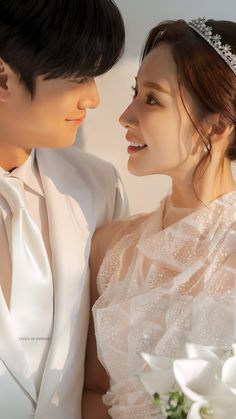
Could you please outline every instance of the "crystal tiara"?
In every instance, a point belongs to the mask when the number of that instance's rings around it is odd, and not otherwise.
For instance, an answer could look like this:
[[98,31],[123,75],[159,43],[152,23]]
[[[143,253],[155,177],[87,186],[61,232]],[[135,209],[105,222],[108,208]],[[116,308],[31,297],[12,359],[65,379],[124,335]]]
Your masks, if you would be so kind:
[[213,34],[213,27],[206,25],[206,18],[199,18],[189,21],[188,25],[204,39],[221,57],[226,63],[236,76],[236,55],[231,52],[231,46],[227,44],[223,44],[221,41],[221,35],[217,34]]

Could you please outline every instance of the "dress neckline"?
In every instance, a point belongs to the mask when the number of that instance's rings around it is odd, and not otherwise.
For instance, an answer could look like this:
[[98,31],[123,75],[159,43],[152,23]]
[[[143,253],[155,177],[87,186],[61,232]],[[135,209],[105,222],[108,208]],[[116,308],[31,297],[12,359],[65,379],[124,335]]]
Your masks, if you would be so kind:
[[165,200],[163,209],[162,224],[162,229],[166,228],[179,221],[183,218],[197,210],[199,208],[190,208],[176,207],[174,206],[170,195],[168,195]]

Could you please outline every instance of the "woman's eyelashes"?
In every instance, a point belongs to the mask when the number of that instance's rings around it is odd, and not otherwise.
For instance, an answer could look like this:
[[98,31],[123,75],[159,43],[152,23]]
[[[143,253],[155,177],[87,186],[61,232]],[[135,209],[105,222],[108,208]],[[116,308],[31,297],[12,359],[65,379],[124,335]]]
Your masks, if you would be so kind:
[[[157,105],[162,106],[160,102],[156,97],[155,94],[151,93],[147,93],[146,95],[145,93],[145,103],[151,106],[153,106]],[[138,91],[137,86],[132,86],[133,95],[133,99],[137,97],[138,95]]]
[[137,92],[137,87],[133,85],[132,84],[131,88],[133,92],[133,97],[134,99],[137,95],[138,91]]

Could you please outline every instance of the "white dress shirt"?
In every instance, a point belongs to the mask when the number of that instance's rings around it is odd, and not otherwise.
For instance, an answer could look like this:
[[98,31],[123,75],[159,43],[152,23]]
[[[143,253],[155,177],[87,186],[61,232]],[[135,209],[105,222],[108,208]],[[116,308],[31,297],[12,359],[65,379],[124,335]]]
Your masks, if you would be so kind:
[[[41,232],[49,258],[49,262],[51,263],[51,254],[48,221],[45,199],[34,150],[33,150],[24,164],[10,172],[6,171],[0,167],[0,176],[12,177],[17,178],[23,181],[26,206],[31,216],[38,226]],[[1,257],[0,270],[0,283],[9,311],[11,311],[11,258],[9,245],[10,239],[11,215],[10,209],[7,203],[0,194],[0,253]],[[38,365],[30,365],[35,384],[36,390],[38,393],[50,342],[49,341],[47,346],[42,352],[42,357]],[[35,342],[38,351],[40,345],[43,345],[43,342]],[[21,344],[23,345],[27,345],[27,341]]]

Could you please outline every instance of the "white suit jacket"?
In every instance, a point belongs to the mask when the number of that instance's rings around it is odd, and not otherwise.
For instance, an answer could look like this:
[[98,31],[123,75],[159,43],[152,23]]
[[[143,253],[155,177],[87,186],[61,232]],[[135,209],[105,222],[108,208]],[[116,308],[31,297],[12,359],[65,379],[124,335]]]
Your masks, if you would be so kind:
[[126,215],[127,203],[120,179],[112,165],[85,153],[74,147],[61,150],[37,149],[36,155],[47,206],[55,288],[54,293],[54,326],[52,339],[45,367],[40,390],[38,397],[21,347],[12,327],[10,315],[3,296],[0,291],[0,419],[81,419],[81,396],[83,384],[85,349],[89,316],[89,277],[88,262],[91,238],[96,228],[118,217]]

